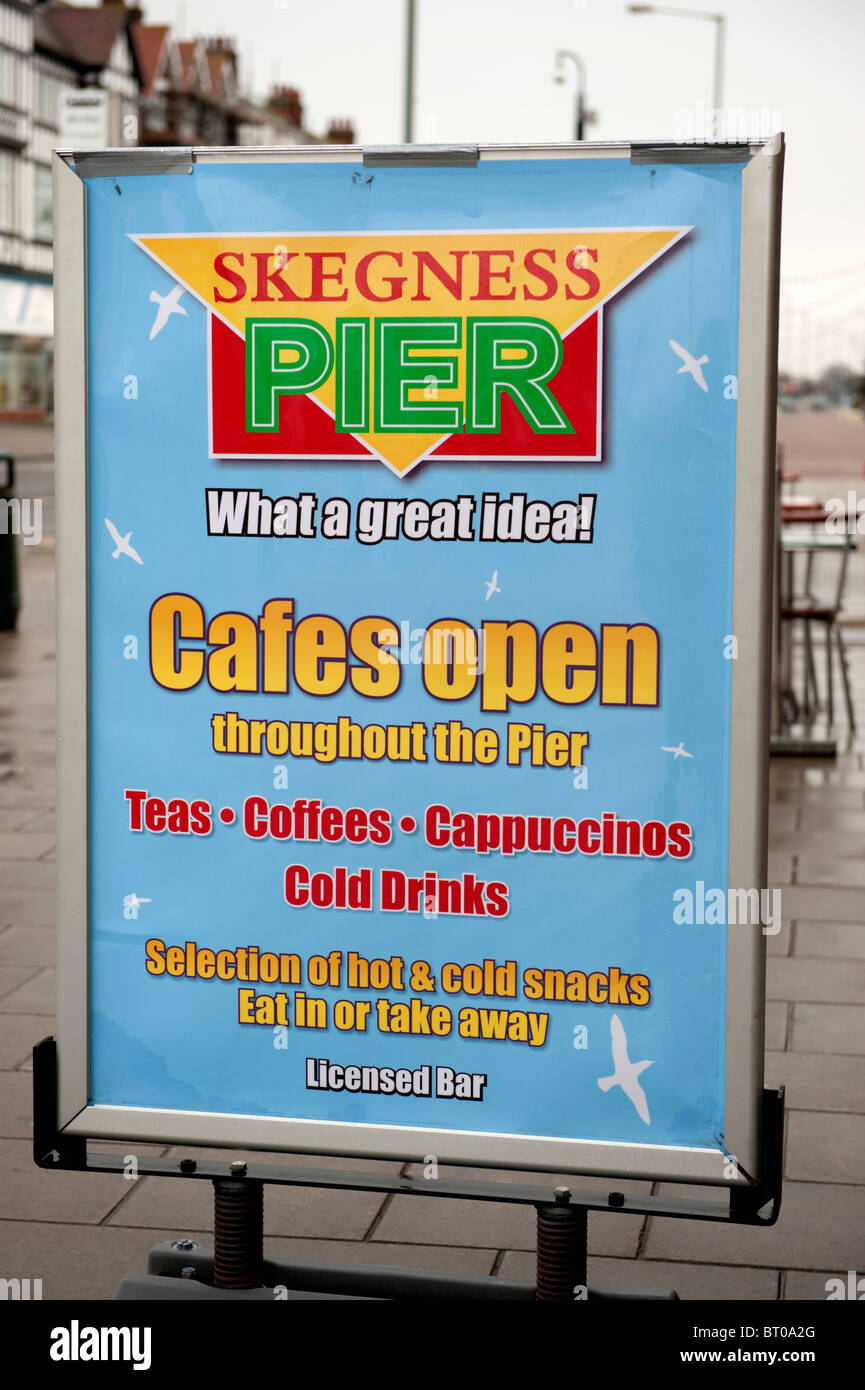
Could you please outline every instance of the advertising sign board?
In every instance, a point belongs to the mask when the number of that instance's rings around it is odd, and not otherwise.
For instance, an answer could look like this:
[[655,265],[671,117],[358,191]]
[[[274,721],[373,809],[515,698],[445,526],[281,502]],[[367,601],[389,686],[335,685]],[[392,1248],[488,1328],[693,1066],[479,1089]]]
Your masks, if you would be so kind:
[[59,99],[59,111],[60,141],[62,147],[72,147],[78,150],[105,148],[109,137],[109,94],[107,90],[90,87],[61,91]]
[[350,150],[120,152],[58,159],[61,931],[60,1118],[69,1133],[710,1181],[746,1182],[759,1171],[763,954],[774,921],[764,882],[775,304],[781,140],[709,151],[621,146],[483,149],[469,166]]

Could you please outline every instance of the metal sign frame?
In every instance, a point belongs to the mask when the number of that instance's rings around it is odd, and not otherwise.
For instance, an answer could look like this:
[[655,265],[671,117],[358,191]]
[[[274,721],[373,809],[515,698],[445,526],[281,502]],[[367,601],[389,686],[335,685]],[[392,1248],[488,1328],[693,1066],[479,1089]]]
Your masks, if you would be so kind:
[[[447,163],[448,150],[415,148],[365,152],[353,147],[283,149],[128,150],[56,154],[54,172],[57,373],[58,833],[58,1133],[62,1135],[404,1159],[435,1152],[439,1162],[742,1186],[754,1184],[760,1177],[765,944],[762,933],[727,927],[725,1134],[722,1147],[694,1148],[373,1124],[318,1121],[91,1104],[89,1086],[89,660],[87,264],[86,177],[121,177],[190,169],[196,164],[309,161]],[[733,624],[740,648],[732,670],[729,843],[729,885],[766,885],[775,405],[782,136],[748,145],[708,147],[613,145],[479,147],[476,160],[617,158],[642,163],[737,161],[742,170]],[[460,147],[458,163],[473,163]]]

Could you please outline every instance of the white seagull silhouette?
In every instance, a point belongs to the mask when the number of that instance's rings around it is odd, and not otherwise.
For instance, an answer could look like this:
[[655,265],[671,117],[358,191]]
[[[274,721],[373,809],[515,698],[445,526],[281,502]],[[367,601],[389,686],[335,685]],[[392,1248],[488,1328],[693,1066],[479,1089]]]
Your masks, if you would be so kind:
[[640,1118],[648,1125],[650,1124],[649,1110],[644,1091],[637,1079],[642,1072],[654,1063],[648,1059],[634,1064],[629,1060],[626,1035],[618,1014],[613,1014],[610,1024],[614,1070],[613,1076],[599,1078],[597,1083],[604,1093],[617,1084],[633,1104]]
[[493,573],[491,580],[484,582],[486,586],[487,592],[484,600],[488,602],[492,594],[501,591],[497,584],[498,574],[497,568]]
[[170,316],[174,314],[186,315],[186,309],[179,305],[178,301],[185,292],[182,286],[176,285],[169,293],[164,296],[159,295],[155,290],[150,293],[150,301],[159,304],[159,308],[148,338],[152,341],[162,329]]
[[675,758],[682,756],[688,758],[693,758],[694,755],[686,751],[682,742],[676,747],[670,747],[662,746],[660,751],[672,752]]
[[669,344],[674,351],[683,361],[683,365],[678,370],[678,374],[689,372],[696,383],[704,392],[708,392],[708,387],[703,375],[701,368],[703,364],[708,363],[709,359],[707,355],[703,355],[696,360],[690,353],[673,340],[669,340]]
[[129,543],[132,531],[121,537],[117,529],[109,519],[105,517],[105,524],[116,546],[111,557],[117,559],[121,554],[125,554],[139,564],[143,564],[141,557]]

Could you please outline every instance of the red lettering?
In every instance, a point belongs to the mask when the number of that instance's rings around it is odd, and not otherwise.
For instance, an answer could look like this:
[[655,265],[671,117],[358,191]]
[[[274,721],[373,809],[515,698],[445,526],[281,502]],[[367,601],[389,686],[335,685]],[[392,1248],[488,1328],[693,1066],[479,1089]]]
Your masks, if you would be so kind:
[[146,828],[152,832],[160,833],[166,829],[167,809],[164,799],[154,797],[147,800],[144,809],[144,823]]
[[212,830],[211,809],[210,804],[203,800],[192,801],[191,810],[191,828],[193,833],[197,835],[208,835]]
[[509,283],[510,271],[510,263],[504,269],[496,270],[492,269],[492,260],[494,256],[505,257],[509,263],[514,261],[514,252],[505,250],[491,250],[475,252],[478,259],[478,293],[470,297],[474,300],[513,300],[516,296],[516,290],[514,286],[505,294],[493,294],[490,281],[495,278],[502,278]]
[[429,300],[430,296],[424,292],[424,268],[429,269],[435,277],[454,299],[462,300],[462,292],[463,260],[467,253],[464,249],[448,253],[456,259],[456,272],[453,277],[445,269],[428,251],[414,252],[417,262],[417,293],[412,297],[412,301]]
[[[340,285],[342,281],[342,267],[347,259],[344,252],[327,251],[329,252],[307,252],[311,265],[311,287],[308,299],[312,301],[326,301],[343,302],[347,300],[347,290],[343,289],[341,293],[333,295],[325,294],[323,284],[324,280],[334,280]],[[342,263],[336,271],[327,271],[323,269],[325,259],[329,257],[334,258]]]
[[309,872],[305,866],[295,864],[287,867],[285,873],[284,897],[287,903],[292,906],[303,906],[307,903],[309,896]]
[[687,823],[676,822],[669,825],[669,844],[668,851],[671,857],[680,858],[688,857],[691,852],[691,826]]
[[556,276],[547,269],[537,263],[537,257],[542,256],[548,257],[555,265],[555,251],[545,248],[533,248],[527,252],[524,261],[525,270],[530,274],[541,280],[545,287],[544,293],[534,293],[527,286],[523,285],[523,292],[524,298],[532,300],[547,300],[555,294],[558,284]]
[[258,796],[250,796],[245,799],[243,810],[244,833],[251,838],[262,838],[266,836],[268,831],[268,804],[265,798]]
[[376,844],[388,844],[391,838],[390,823],[390,814],[385,808],[376,808],[371,811],[369,816],[370,832],[370,840]]
[[428,844],[434,847],[443,847],[447,845],[449,840],[448,830],[450,819],[448,808],[442,805],[433,805],[428,807],[425,816],[425,837]]
[[[272,252],[252,252],[257,266],[257,284],[256,293],[252,298],[254,302],[270,302],[275,298],[282,301],[297,301],[299,297],[284,280],[281,273],[290,259],[295,258],[298,252],[280,252],[278,258]],[[268,294],[268,285],[272,285],[280,293],[275,297]],[[272,271],[267,271],[271,258],[278,259],[278,263]]]
[[594,271],[578,263],[578,258],[581,260],[588,255],[596,263],[599,255],[596,249],[586,248],[580,248],[570,252],[566,258],[566,265],[571,272],[586,281],[586,292],[581,294],[576,293],[566,286],[565,293],[567,299],[585,300],[594,298],[598,294],[600,286],[599,278]]
[[587,854],[596,854],[601,847],[600,838],[600,826],[597,820],[591,819],[584,819],[579,822],[577,828],[577,842],[580,853]]
[[228,251],[218,254],[214,261],[214,272],[232,285],[236,292],[232,295],[221,293],[218,286],[214,286],[214,299],[218,302],[234,303],[244,298],[246,291],[246,285],[243,276],[227,267],[227,262],[229,258],[236,260],[241,267],[244,263],[244,254]]
[[508,915],[508,888],[503,882],[495,881],[487,884],[487,914],[494,917]]
[[130,831],[143,831],[142,806],[147,796],[147,791],[135,790],[125,790],[124,795],[130,806]]
[[391,286],[391,293],[383,295],[374,293],[369,283],[368,273],[372,262],[379,257],[389,257],[401,268],[403,263],[402,253],[386,251],[373,251],[361,258],[356,268],[355,279],[358,290],[364,298],[378,302],[390,302],[401,297],[402,292],[401,288],[407,277],[383,276],[383,282]]

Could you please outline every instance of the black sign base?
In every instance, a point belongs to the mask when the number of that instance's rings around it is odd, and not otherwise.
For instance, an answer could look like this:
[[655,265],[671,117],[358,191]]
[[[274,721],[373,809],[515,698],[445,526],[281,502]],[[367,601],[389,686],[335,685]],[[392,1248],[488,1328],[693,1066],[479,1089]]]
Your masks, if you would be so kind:
[[[193,1241],[179,1240],[153,1248],[147,1276],[126,1276],[119,1287],[117,1299],[221,1299],[268,1300],[330,1297],[372,1299],[449,1298],[563,1301],[626,1299],[676,1300],[676,1293],[645,1289],[619,1290],[587,1285],[587,1223],[589,1211],[610,1211],[763,1226],[774,1225],[781,1209],[784,1091],[763,1091],[763,1178],[759,1181],[719,1190],[719,1201],[572,1188],[557,1174],[544,1187],[442,1178],[432,1182],[402,1174],[345,1172],[230,1161],[139,1156],[137,1174],[212,1181],[215,1199],[214,1250],[209,1252]],[[536,1283],[493,1276],[458,1276],[419,1270],[263,1259],[263,1192],[265,1183],[531,1204],[538,1210]],[[46,1037],[33,1050],[34,1120],[34,1160],[39,1167],[103,1173],[127,1171],[124,1154],[88,1153],[86,1137],[64,1135],[57,1129],[57,1056],[55,1039]]]

